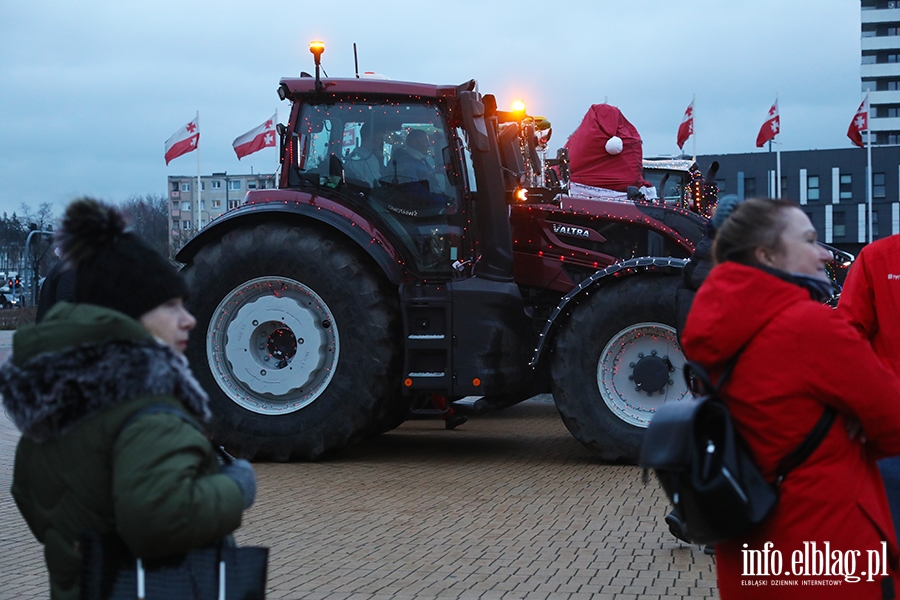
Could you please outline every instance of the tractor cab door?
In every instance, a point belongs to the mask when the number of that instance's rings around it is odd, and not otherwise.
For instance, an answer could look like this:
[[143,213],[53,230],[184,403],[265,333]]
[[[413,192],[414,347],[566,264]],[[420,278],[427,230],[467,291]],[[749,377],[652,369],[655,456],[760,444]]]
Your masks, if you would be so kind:
[[315,185],[332,189],[356,209],[375,214],[404,253],[407,267],[420,278],[449,279],[453,274],[453,264],[460,256],[464,217],[461,208],[461,201],[464,196],[456,177],[447,176],[452,172],[450,141],[444,118],[436,102],[423,101],[395,102],[375,102],[354,99],[320,104],[308,103],[301,107],[294,138],[295,148],[291,185]]

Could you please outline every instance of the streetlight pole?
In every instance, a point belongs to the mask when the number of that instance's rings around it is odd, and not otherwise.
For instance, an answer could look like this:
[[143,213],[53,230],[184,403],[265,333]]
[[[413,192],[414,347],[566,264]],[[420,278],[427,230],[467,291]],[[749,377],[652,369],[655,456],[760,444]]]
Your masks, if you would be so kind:
[[36,262],[32,256],[30,250],[31,241],[34,235],[46,235],[52,238],[53,234],[52,230],[35,229],[29,232],[25,244],[25,256],[28,257],[28,264],[31,271],[30,275],[31,283],[30,287],[31,289],[30,299],[33,306],[37,303],[35,301],[37,296],[38,288],[37,284],[38,280],[38,269],[34,267],[37,262],[39,265],[39,258]]

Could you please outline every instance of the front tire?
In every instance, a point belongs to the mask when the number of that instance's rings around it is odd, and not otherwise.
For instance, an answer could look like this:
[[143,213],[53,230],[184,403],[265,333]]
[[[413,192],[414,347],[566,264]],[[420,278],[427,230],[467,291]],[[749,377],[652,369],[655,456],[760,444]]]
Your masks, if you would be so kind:
[[186,354],[199,381],[210,394],[214,440],[247,458],[278,460],[314,460],[339,451],[367,436],[393,397],[399,371],[399,326],[396,296],[369,257],[338,236],[310,226],[264,223],[235,229],[202,249],[184,270],[191,292],[190,308],[199,322]]
[[683,376],[684,357],[676,337],[675,293],[681,278],[668,275],[642,274],[613,283],[597,290],[577,307],[559,335],[551,371],[554,400],[566,426],[576,439],[605,460],[633,463],[637,461],[646,428],[657,407],[664,403],[684,399],[690,395]]

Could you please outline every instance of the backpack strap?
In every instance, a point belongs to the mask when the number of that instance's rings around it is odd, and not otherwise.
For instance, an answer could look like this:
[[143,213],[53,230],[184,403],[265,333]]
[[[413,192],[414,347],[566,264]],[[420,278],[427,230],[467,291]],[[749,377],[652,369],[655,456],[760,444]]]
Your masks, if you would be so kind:
[[790,472],[804,462],[818,447],[824,439],[830,430],[837,416],[837,410],[831,406],[827,406],[824,410],[821,416],[813,428],[801,443],[779,463],[776,473],[777,477],[776,481],[780,483]]
[[[807,460],[822,442],[830,430],[837,416],[837,409],[828,405],[813,428],[800,444],[781,461],[776,469],[776,482],[780,483],[793,470]],[[743,348],[729,360],[717,382],[713,385],[707,374],[699,364],[689,361],[685,365],[685,375],[690,389],[690,378],[696,378],[699,382],[705,393],[722,401],[719,397],[719,391],[734,369],[738,360],[744,349]]]

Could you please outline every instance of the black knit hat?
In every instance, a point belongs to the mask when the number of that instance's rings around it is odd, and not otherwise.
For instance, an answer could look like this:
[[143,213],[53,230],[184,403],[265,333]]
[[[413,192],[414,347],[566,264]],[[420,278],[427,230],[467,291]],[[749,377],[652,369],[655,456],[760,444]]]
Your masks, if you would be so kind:
[[58,238],[63,260],[76,270],[74,301],[108,307],[137,319],[145,313],[174,298],[187,296],[187,287],[183,278],[172,263],[136,234],[125,230],[125,220],[118,210],[93,199],[86,198],[73,201],[67,208]]

